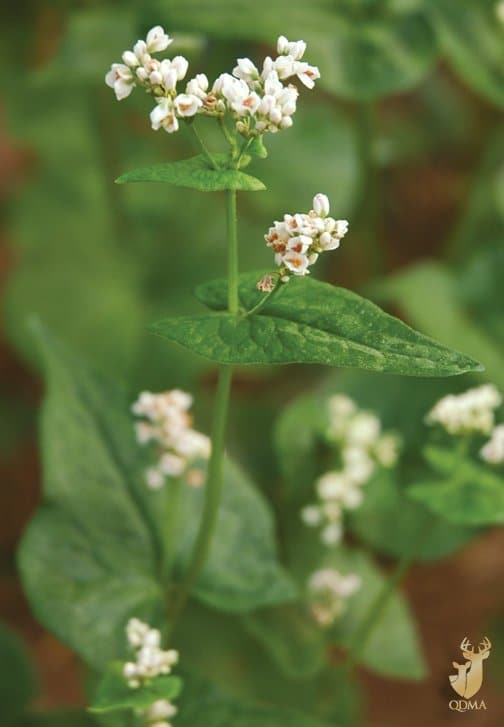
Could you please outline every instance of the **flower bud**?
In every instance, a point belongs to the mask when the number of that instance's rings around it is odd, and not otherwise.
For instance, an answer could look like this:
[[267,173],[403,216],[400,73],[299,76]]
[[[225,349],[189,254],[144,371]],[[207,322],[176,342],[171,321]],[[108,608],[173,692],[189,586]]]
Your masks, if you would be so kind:
[[324,194],[318,192],[313,199],[313,208],[316,213],[321,217],[326,217],[329,213],[330,207],[328,197]]

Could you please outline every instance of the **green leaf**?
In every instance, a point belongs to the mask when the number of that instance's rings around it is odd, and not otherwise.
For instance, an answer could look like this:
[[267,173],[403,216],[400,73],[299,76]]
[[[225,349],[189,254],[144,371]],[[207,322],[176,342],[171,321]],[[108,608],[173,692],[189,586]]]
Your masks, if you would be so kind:
[[410,321],[428,334],[440,339],[445,345],[456,347],[461,346],[471,354],[476,356],[483,363],[486,377],[504,388],[504,372],[501,352],[491,339],[472,318],[470,312],[465,310],[452,273],[440,263],[432,262],[424,262],[402,271],[377,284],[373,289],[379,300],[398,303]]
[[224,154],[214,154],[215,159],[220,168],[214,169],[204,154],[189,159],[157,164],[124,173],[115,181],[120,184],[135,182],[161,182],[170,184],[175,186],[193,188],[204,192],[227,190],[256,191],[267,189],[263,183],[258,179],[236,169],[228,168],[224,166],[230,159]]
[[96,713],[102,713],[138,709],[144,709],[152,705],[155,701],[163,699],[172,700],[178,697],[182,689],[182,681],[179,677],[171,675],[161,675],[151,680],[147,683],[137,688],[133,688],[129,686],[123,674],[123,662],[115,662],[110,664],[98,687],[89,711]]
[[449,60],[461,77],[475,90],[504,109],[504,23],[497,16],[498,1],[492,0],[430,0],[433,18],[444,50]]
[[[335,644],[347,648],[352,645],[355,633],[366,619],[385,583],[385,578],[368,554],[363,550],[341,546],[330,550],[312,540],[305,527],[292,534],[289,543],[289,559],[299,581],[305,583],[313,572],[321,568],[334,568],[345,575],[352,573],[360,576],[361,586],[348,600],[346,610],[330,629],[325,631],[328,647]],[[413,616],[405,599],[400,590],[394,590],[380,616],[375,620],[373,630],[360,658],[360,663],[378,673],[393,678],[419,680],[425,676],[426,669]]]
[[[384,470],[370,481],[366,488],[366,496],[361,506],[349,515],[348,522],[349,530],[364,544],[384,554],[398,558],[407,550],[411,541],[411,535],[426,516],[425,506],[411,499],[406,490],[399,485],[398,476],[388,470]],[[450,523],[441,515],[432,513],[429,537],[420,545],[415,559],[419,561],[437,559],[450,554],[459,548],[479,532],[473,528]]]
[[[345,289],[310,279],[294,278],[264,306],[259,315],[237,317],[227,313],[167,319],[151,325],[150,330],[212,360],[228,364],[317,363],[335,366],[361,368],[418,376],[447,376],[480,369],[480,365],[462,354],[455,352],[416,332],[397,319],[385,313],[372,303]],[[197,297],[210,307],[222,309],[226,306],[227,288],[225,281],[219,280],[197,288]],[[241,276],[239,294],[241,304],[248,310],[261,299],[261,294],[254,287],[259,275],[252,273]]]
[[31,702],[37,692],[36,678],[26,649],[23,643],[15,634],[0,623],[0,712],[7,727],[21,715]]
[[243,624],[248,632],[259,641],[285,675],[292,678],[309,678],[318,673],[324,665],[326,648],[323,632],[315,624],[303,606],[295,604],[257,611],[248,615],[243,618]]
[[[186,569],[195,539],[204,498],[204,488],[184,487],[178,519],[185,524],[178,532],[175,551],[165,552],[164,535],[168,488],[155,494],[145,486],[143,471],[146,464],[133,435],[133,421],[126,401],[110,380],[96,376],[58,346],[44,333],[39,334],[47,367],[48,393],[43,409],[42,432],[45,501],[27,529],[20,550],[19,561],[25,589],[38,619],[83,656],[86,661],[99,669],[126,652],[124,629],[127,620],[134,615],[156,625],[164,612],[164,592],[167,586],[164,565],[169,559],[179,576]],[[293,584],[276,560],[272,515],[265,501],[235,466],[227,462],[219,522],[207,563],[195,587],[195,596],[216,607],[236,612],[279,603],[296,597]]]
[[504,523],[504,478],[490,469],[461,458],[457,451],[444,450],[437,447],[430,447],[425,453],[428,460],[442,476],[435,476],[424,482],[420,482],[408,488],[408,495],[448,521],[456,524],[470,526],[481,526],[500,525]]
[[[177,716],[177,727],[223,727],[228,725],[234,727],[329,727],[329,724],[295,710],[273,706],[256,704],[231,697],[209,684],[193,677],[184,681],[184,690],[178,705],[180,710]],[[338,726],[331,722],[331,727]]]
[[254,137],[247,149],[249,156],[255,156],[261,158],[268,158],[268,152],[263,140],[263,136],[257,136],[259,137]]

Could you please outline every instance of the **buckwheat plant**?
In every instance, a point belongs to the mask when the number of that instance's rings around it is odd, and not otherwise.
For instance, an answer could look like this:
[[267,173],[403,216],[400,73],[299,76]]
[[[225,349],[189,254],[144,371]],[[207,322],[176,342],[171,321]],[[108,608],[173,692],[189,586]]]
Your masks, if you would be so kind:
[[[320,257],[331,252],[334,263],[343,238],[352,244],[349,223],[334,210],[325,191],[307,190],[305,210],[278,210],[277,221],[261,220],[266,240],[258,239],[265,261],[263,270],[240,273],[237,216],[237,193],[267,193],[261,180],[245,171],[252,160],[266,163],[269,134],[289,134],[300,101],[304,115],[310,113],[309,98],[321,73],[307,61],[306,42],[278,37],[275,53],[258,65],[247,57],[238,58],[233,69],[210,80],[204,72],[192,73],[184,56],[157,57],[168,52],[173,39],[158,25],[113,63],[104,80],[124,104],[133,92],[147,95],[151,129],[166,134],[167,149],[173,148],[173,134],[188,133],[200,152],[190,159],[152,164],[123,174],[118,183],[163,183],[226,196],[227,275],[198,286],[196,296],[206,309],[195,315],[163,318],[150,328],[170,345],[179,344],[219,367],[210,437],[195,428],[191,414],[192,395],[169,386],[161,393],[144,391],[126,407],[113,382],[96,377],[39,330],[49,383],[43,418],[45,489],[48,498],[29,526],[21,547],[20,564],[25,589],[42,623],[73,647],[101,678],[92,707],[98,713],[119,712],[119,723],[168,727],[172,719],[182,725],[320,724],[282,707],[257,707],[208,690],[191,673],[187,634],[194,639],[192,655],[212,656],[214,647],[199,643],[203,631],[192,632],[189,598],[224,614],[241,614],[241,624],[282,662],[296,642],[298,619],[312,614],[306,629],[317,629],[315,670],[327,662],[331,649],[322,639],[353,620],[353,603],[366,596],[369,578],[359,576],[354,567],[323,561],[298,574],[294,563],[280,563],[276,551],[273,517],[268,501],[251,482],[224,451],[234,366],[301,364],[356,368],[415,377],[442,377],[482,370],[477,362],[422,335],[353,292],[315,279]],[[399,443],[395,435],[382,431],[378,418],[341,395],[328,401],[329,425],[323,436],[337,460],[326,464],[316,485],[318,500],[302,511],[305,523],[321,527],[324,542],[334,547],[340,538],[342,512],[359,507],[373,472],[394,467]],[[376,621],[377,606],[363,620],[363,605],[354,612],[360,639],[345,642],[351,665],[361,659],[364,637]],[[485,458],[494,462],[502,458],[502,435],[497,429],[482,451]],[[456,428],[468,426],[465,418],[437,412],[431,419],[457,422]],[[209,128],[215,127],[221,147],[214,150],[207,142]],[[289,463],[296,455],[295,435],[285,443]],[[184,680],[174,674],[180,649]],[[474,416],[490,435],[487,416]],[[305,421],[297,421],[294,435],[305,432]],[[212,678],[214,667],[206,667],[202,676]],[[298,503],[293,520],[300,527]],[[290,368],[285,376],[296,377],[296,369]]]

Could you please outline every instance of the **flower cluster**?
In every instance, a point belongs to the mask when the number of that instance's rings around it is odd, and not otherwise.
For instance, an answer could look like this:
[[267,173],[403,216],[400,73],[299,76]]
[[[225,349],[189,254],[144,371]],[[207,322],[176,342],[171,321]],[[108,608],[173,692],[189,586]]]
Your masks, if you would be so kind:
[[502,398],[496,387],[490,384],[486,384],[476,388],[468,390],[460,395],[448,395],[439,400],[427,415],[426,423],[430,425],[439,424],[451,435],[461,435],[479,432],[483,434],[488,434],[492,431],[494,424],[494,411],[502,404]]
[[156,466],[148,468],[146,474],[147,485],[152,489],[162,488],[166,477],[178,477],[185,475],[189,484],[200,485],[203,480],[202,470],[192,465],[196,460],[209,458],[211,446],[208,436],[192,429],[192,419],[188,411],[192,405],[192,395],[179,390],[173,390],[161,393],[142,392],[131,408],[134,414],[145,419],[135,424],[137,439],[140,444],[155,443],[159,449],[159,458]]
[[136,660],[124,663],[123,674],[131,688],[138,688],[144,683],[160,675],[166,675],[170,673],[173,667],[178,661],[178,652],[174,650],[164,650],[160,648],[161,636],[159,630],[153,628],[136,618],[132,618],[128,621],[126,631],[129,644],[135,653]]
[[150,116],[153,130],[164,128],[169,134],[179,130],[179,119],[187,119],[198,114],[219,117],[230,114],[239,133],[248,138],[291,127],[299,90],[292,84],[285,85],[284,81],[296,77],[310,90],[320,75],[318,69],[302,60],[306,47],[303,41],[290,42],[283,36],[278,37],[277,48],[278,56],[274,59],[267,57],[260,72],[249,58],[239,58],[232,74],[224,73],[219,76],[211,87],[206,74],[199,74],[189,81],[181,94],[176,85],[186,77],[189,62],[182,56],[161,60],[153,58],[152,54],[165,50],[172,41],[160,25],[149,30],[145,41],[140,39],[131,50],[124,51],[121,63],[114,63],[105,78],[107,85],[114,89],[117,99],[121,100],[129,96],[135,86],[140,86],[155,97],[157,103]]
[[280,274],[282,282],[287,282],[291,275],[303,276],[310,273],[309,267],[316,262],[320,253],[338,248],[341,240],[348,230],[348,222],[344,220],[337,220],[329,216],[329,201],[326,195],[318,193],[313,199],[313,209],[307,213],[285,214],[282,221],[276,221],[265,236],[266,244],[272,248],[275,255],[275,262],[280,268]]
[[491,434],[490,440],[484,445],[480,451],[480,455],[484,461],[495,465],[504,463],[504,425],[502,424],[494,428]]
[[175,716],[178,710],[169,700],[161,699],[153,703],[149,708],[142,710],[136,710],[136,714],[144,718],[148,727],[172,727],[171,723],[166,720],[174,716]]
[[373,413],[363,410],[359,410],[354,401],[345,395],[335,395],[329,399],[328,406],[329,421],[326,436],[331,445],[335,447],[339,456],[339,468],[326,472],[315,482],[319,502],[304,507],[301,513],[302,518],[306,525],[313,527],[321,527],[321,541],[328,546],[337,544],[343,535],[342,520],[344,511],[354,509],[360,506],[363,500],[362,486],[366,484],[375,472],[378,466],[391,467],[397,463],[400,441],[397,435],[389,432],[383,433],[380,420]]
[[312,615],[320,626],[330,626],[345,611],[347,599],[353,595],[361,586],[361,578],[355,574],[342,575],[338,570],[331,568],[323,568],[313,573],[308,580],[308,596]]

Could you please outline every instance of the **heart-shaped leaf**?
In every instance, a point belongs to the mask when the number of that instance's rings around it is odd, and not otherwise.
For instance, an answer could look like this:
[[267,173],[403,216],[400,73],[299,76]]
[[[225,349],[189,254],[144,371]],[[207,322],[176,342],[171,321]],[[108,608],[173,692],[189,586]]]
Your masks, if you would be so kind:
[[115,181],[119,184],[137,182],[160,182],[170,184],[175,186],[191,188],[206,192],[227,190],[258,191],[267,189],[260,180],[237,169],[233,169],[226,166],[229,160],[226,154],[215,154],[214,157],[218,168],[213,168],[205,155],[201,154],[192,158],[173,162],[161,163],[137,169],[123,174]]
[[[469,357],[451,350],[416,332],[397,319],[385,313],[372,303],[345,289],[310,279],[294,278],[262,308],[259,315],[239,316],[223,313],[161,320],[150,327],[152,331],[182,345],[211,360],[231,364],[316,363],[334,366],[360,368],[417,376],[446,376],[481,370],[481,366]],[[218,280],[197,288],[197,297],[209,306],[221,310],[226,307],[227,287],[226,281]],[[259,274],[249,273],[240,277],[239,299],[245,309],[250,309],[264,296],[254,288]]]
[[[154,624],[160,623],[165,611],[164,599],[170,576],[164,571],[167,560],[171,563],[178,578],[187,567],[198,528],[205,490],[184,485],[178,517],[185,527],[179,529],[174,547],[166,552],[164,531],[170,488],[155,492],[148,490],[143,480],[144,459],[134,439],[132,418],[122,394],[110,380],[95,375],[57,345],[44,333],[40,333],[48,379],[48,394],[43,410],[42,425],[45,501],[29,525],[20,549],[20,566],[25,589],[38,619],[98,669],[126,654],[125,624],[132,615]],[[241,611],[279,603],[296,597],[293,584],[276,560],[272,515],[262,497],[235,466],[228,462],[225,468],[222,504],[209,558],[194,589],[194,596],[223,610]]]
[[136,688],[130,687],[123,673],[123,662],[112,662],[108,667],[98,687],[89,711],[96,713],[104,713],[138,709],[145,709],[151,706],[156,700],[171,700],[176,698],[182,690],[182,681],[179,677],[172,675],[161,675]]

